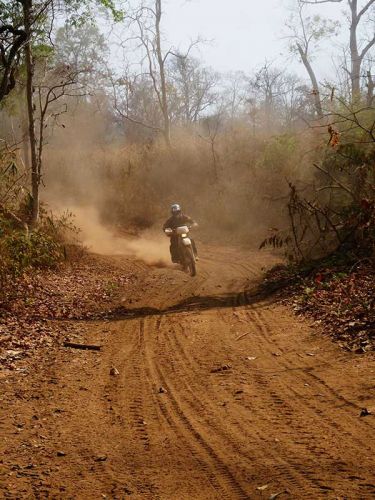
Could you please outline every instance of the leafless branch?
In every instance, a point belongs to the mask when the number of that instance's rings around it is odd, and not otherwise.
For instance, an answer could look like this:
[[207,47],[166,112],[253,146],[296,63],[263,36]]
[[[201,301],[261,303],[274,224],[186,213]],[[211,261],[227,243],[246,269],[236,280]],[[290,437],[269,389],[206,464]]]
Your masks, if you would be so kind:
[[354,199],[356,199],[354,194],[352,190],[346,186],[337,179],[329,172],[322,167],[314,163],[314,167],[326,175],[332,180],[334,181],[337,186],[338,186],[346,192]]

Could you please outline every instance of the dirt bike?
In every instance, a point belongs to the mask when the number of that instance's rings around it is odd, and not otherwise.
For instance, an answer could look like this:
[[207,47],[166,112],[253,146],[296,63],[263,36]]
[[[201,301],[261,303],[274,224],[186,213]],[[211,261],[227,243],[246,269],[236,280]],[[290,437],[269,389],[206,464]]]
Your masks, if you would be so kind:
[[189,272],[191,276],[196,276],[196,257],[192,245],[192,241],[188,236],[190,229],[188,226],[180,226],[175,229],[167,228],[164,231],[168,237],[177,236],[177,243],[178,257],[179,261],[183,268],[185,272]]

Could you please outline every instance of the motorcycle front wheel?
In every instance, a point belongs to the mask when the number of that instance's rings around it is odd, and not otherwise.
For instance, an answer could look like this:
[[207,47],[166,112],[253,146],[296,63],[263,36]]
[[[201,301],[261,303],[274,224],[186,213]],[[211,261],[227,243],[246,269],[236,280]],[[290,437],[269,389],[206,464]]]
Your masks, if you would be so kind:
[[185,267],[186,269],[192,277],[196,276],[196,262],[194,256],[193,251],[191,246],[187,246],[186,248],[185,246]]

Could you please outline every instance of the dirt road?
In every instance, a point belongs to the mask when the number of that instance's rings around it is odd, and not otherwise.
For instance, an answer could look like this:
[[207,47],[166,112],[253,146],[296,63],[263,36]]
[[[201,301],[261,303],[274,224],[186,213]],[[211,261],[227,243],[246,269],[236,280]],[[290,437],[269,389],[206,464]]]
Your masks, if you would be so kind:
[[346,353],[283,307],[266,300],[257,300],[244,290],[256,283],[263,267],[273,262],[271,256],[229,249],[211,249],[199,263],[199,275],[193,279],[174,269],[152,269],[146,272],[140,264],[141,279],[111,320],[82,322],[79,341],[103,345],[100,352],[60,349],[52,352],[33,374],[13,380],[2,381],[0,488],[0,497],[9,498],[148,499],[228,499],[269,498],[318,499],[369,499],[375,496],[375,416],[360,417],[361,408],[375,406],[375,365],[373,357]]

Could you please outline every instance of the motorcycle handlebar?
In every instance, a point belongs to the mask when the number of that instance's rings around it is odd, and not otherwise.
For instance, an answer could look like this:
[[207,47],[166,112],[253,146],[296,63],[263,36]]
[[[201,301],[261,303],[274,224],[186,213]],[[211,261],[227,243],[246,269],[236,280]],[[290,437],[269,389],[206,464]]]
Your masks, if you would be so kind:
[[[189,229],[198,227],[198,223],[195,222],[191,224],[185,224]],[[163,231],[166,232],[176,232],[176,229],[178,228],[164,228]]]

